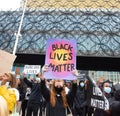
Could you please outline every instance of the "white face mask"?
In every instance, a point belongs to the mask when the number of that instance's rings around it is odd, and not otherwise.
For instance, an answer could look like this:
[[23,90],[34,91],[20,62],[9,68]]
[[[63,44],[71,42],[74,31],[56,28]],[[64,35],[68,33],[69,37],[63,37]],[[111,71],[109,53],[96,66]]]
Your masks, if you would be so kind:
[[111,91],[111,87],[104,87],[104,91],[109,94]]
[[6,82],[6,84],[5,84],[7,88],[9,87],[9,83],[11,82]]
[[81,81],[80,86],[80,87],[84,87],[85,86],[83,81],[82,83]]

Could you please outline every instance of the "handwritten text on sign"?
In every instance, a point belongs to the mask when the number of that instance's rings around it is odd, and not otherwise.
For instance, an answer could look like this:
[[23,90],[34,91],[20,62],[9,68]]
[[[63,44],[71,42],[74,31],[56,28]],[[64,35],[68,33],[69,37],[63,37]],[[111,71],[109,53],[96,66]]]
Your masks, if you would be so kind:
[[47,77],[50,78],[48,77],[54,78],[67,79],[72,80],[73,78],[72,74],[71,76],[71,71],[75,69],[76,67],[76,41],[74,40],[68,40],[48,39],[47,44],[46,60],[45,64],[48,64],[50,69],[50,71]]
[[25,65],[24,69],[24,73],[27,74],[36,74],[40,72],[40,65]]
[[91,98],[91,106],[93,107],[102,109],[107,110],[109,109],[109,105],[108,101],[104,96],[100,89],[101,88],[96,87],[93,87],[93,96]]

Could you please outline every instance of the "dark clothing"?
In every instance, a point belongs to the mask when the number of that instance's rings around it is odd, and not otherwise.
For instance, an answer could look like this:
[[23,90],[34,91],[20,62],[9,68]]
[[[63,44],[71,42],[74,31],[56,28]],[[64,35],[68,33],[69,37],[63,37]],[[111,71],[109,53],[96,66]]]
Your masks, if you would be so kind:
[[52,107],[50,104],[50,102],[47,103],[46,110],[46,116],[66,116],[66,111],[64,107],[63,108],[63,103],[61,97],[62,96],[56,96],[57,102],[55,106],[56,107]]
[[112,100],[112,102],[110,102],[110,108],[112,116],[120,116],[120,90],[119,89],[115,91],[114,96]]
[[26,89],[24,88],[26,91],[25,97],[23,101],[22,102],[21,106],[22,112],[22,116],[26,116],[27,104],[30,96],[31,90],[31,88],[30,87],[26,87]]
[[[42,92],[44,97],[45,98],[47,102],[46,111],[46,116],[66,116],[66,110],[63,106],[63,103],[62,98],[60,94],[56,95],[56,103],[55,107],[52,107],[50,103],[50,92],[47,88],[45,84],[45,81],[41,81]],[[77,87],[77,84],[73,84],[73,87],[72,88],[66,96],[67,97],[67,101],[69,105],[70,106],[73,101],[76,91]]]
[[21,104],[22,116],[25,116],[25,114],[27,106],[27,101],[29,100],[26,100],[26,98],[27,86],[22,78],[20,80],[20,84],[19,84],[17,89],[19,90],[20,96],[20,100],[22,103]]
[[105,111],[101,109],[96,109],[93,116],[110,116],[110,114]]
[[82,108],[76,108],[72,109],[73,116],[86,116],[86,107]]
[[120,116],[120,101],[113,101],[110,108],[111,110],[111,112],[112,116]]
[[85,116],[86,114],[86,103],[87,105],[86,99],[86,95],[84,87],[82,88],[78,86],[77,89],[77,91],[74,99],[72,111],[73,111],[73,116]]
[[92,107],[87,106],[86,108],[86,112],[87,114],[85,115],[89,116],[93,116],[92,115],[94,111],[94,108]]
[[29,101],[40,104],[40,100],[42,99],[41,88],[41,87],[40,83],[35,83],[31,82],[26,78],[24,78],[24,81],[28,86],[29,87],[31,88],[31,93],[29,99]]
[[44,111],[45,114],[46,102],[43,96],[42,95],[41,105],[40,103],[40,107],[39,110],[40,108],[39,115],[40,116],[42,116]]
[[27,116],[32,116],[32,112],[33,112],[33,116],[37,116],[38,114],[38,110],[40,106],[42,97],[41,90],[41,84],[39,83],[35,83],[31,82],[26,78],[24,78],[24,81],[28,86],[29,87],[31,88],[31,92],[29,98],[27,106]]
[[23,101],[25,97],[26,90],[23,86],[19,85],[18,84],[18,88],[17,88],[20,94],[20,100],[18,101]]
[[82,108],[86,106],[86,98],[85,93],[86,95],[84,88],[82,88],[78,87],[77,90],[74,100],[74,106],[77,108]]
[[[110,111],[106,111],[102,109],[97,109],[96,107],[96,109],[93,116],[111,116]],[[111,100],[111,97],[109,96],[107,96],[107,98],[110,104]],[[108,112],[109,112],[109,113],[108,114]]]
[[25,100],[25,98],[22,102],[21,106],[22,112],[22,116],[27,116],[25,115],[26,113],[26,112],[28,100]]
[[40,105],[37,103],[32,102],[28,101],[27,110],[27,115],[25,116],[32,116],[32,112],[33,112],[33,116],[38,116],[38,112],[39,108]]

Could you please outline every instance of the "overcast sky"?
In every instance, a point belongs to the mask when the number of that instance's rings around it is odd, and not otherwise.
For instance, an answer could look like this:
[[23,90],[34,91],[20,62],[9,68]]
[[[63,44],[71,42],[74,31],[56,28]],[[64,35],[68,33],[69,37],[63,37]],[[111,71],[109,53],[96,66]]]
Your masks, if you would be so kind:
[[11,10],[9,9],[15,10],[20,7],[20,4],[21,0],[0,0],[0,10]]

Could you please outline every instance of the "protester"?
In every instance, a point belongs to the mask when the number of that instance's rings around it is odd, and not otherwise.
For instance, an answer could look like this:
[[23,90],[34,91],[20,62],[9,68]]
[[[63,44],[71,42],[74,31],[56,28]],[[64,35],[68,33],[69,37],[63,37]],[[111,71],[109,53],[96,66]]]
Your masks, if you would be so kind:
[[8,74],[11,78],[11,80],[8,86],[8,90],[10,90],[14,92],[16,96],[16,103],[14,105],[13,111],[11,115],[9,116],[15,116],[13,115],[18,116],[19,114],[19,112],[17,112],[17,108],[19,107],[19,100],[20,96],[19,92],[17,88],[17,79],[15,74],[9,73]]
[[24,88],[26,92],[25,93],[25,97],[22,102],[21,107],[22,112],[22,116],[26,116],[27,106],[28,101],[31,93],[31,88],[26,85],[26,87]]
[[[91,91],[90,87],[91,89],[90,84],[90,82],[87,78],[85,81],[85,88],[87,95],[86,94],[87,99],[86,97],[87,101],[87,103],[89,98],[90,99],[89,95],[91,94],[89,94]],[[95,107],[90,107],[92,106],[88,105],[88,102],[86,107],[88,107],[85,109],[87,109],[86,113],[88,113],[85,115],[89,116],[93,116],[94,108]],[[87,76],[86,75],[86,77],[87,77]]]
[[[46,116],[65,116],[67,115],[66,110],[69,105],[73,102],[77,87],[77,81],[75,80],[73,81],[71,90],[70,90],[68,94],[66,94],[65,89],[64,83],[65,84],[63,80],[53,80],[52,84],[50,89],[47,88],[45,84],[45,80],[44,75],[43,77],[45,70],[46,72],[48,67],[46,66],[45,65],[42,69],[41,83],[41,87],[42,93],[47,102],[46,111]],[[75,74],[76,74],[75,70],[74,73]]]
[[86,97],[85,82],[85,78],[83,76],[79,81],[78,88],[77,86],[77,90],[74,100],[72,110],[73,112],[73,116],[85,116],[86,114],[86,108],[87,104]]
[[[16,102],[17,97],[18,98],[16,93],[18,93],[14,90],[10,89],[11,87],[15,87],[16,85],[15,81],[16,82],[14,79],[15,79],[13,75],[14,74],[8,73],[4,73],[6,74],[1,75],[0,80],[1,80],[1,84],[2,86],[0,88],[0,95],[6,100],[8,107],[9,112],[11,115],[14,110],[14,109]],[[6,87],[6,83],[8,83],[7,85]]]
[[[103,93],[110,103],[111,97],[111,89],[112,91],[111,85],[109,81],[106,81],[102,83],[102,88],[101,88]],[[96,109],[93,116],[111,116],[111,112],[109,108],[109,110],[105,110],[99,109],[96,108]]]
[[[39,112],[39,116],[42,116],[43,115],[43,111],[45,111],[44,107],[44,103],[45,101],[42,95],[42,98],[40,100],[40,105]],[[40,83],[41,80],[40,79],[41,74],[39,73],[37,74],[36,75],[36,83]]]
[[111,115],[114,116],[119,116],[120,114],[120,84],[116,84],[115,86],[115,90],[113,99],[111,100],[113,100],[110,104]]
[[[21,77],[21,81],[19,86],[18,86],[21,92],[19,92],[23,95],[21,96],[22,98],[21,97],[22,100],[21,108],[22,112],[22,116],[26,116],[27,106],[28,101],[31,93],[31,89],[24,81],[24,77],[27,76],[23,73]],[[25,95],[24,96],[24,94],[25,94]]]
[[40,105],[41,102],[40,102],[42,98],[41,89],[41,84],[39,83],[34,83],[33,81],[29,81],[26,77],[24,77],[24,81],[27,85],[27,86],[31,88],[31,92],[28,100],[27,107],[27,112],[26,116],[32,116],[32,112],[33,114],[33,116],[37,116],[38,114],[38,112]]
[[27,108],[27,103],[25,102],[25,98],[27,85],[24,83],[23,78],[19,78],[17,81],[18,83],[18,87],[17,88],[20,94],[19,105],[20,103],[18,110],[19,114],[22,109],[22,116],[25,116],[26,106]]

